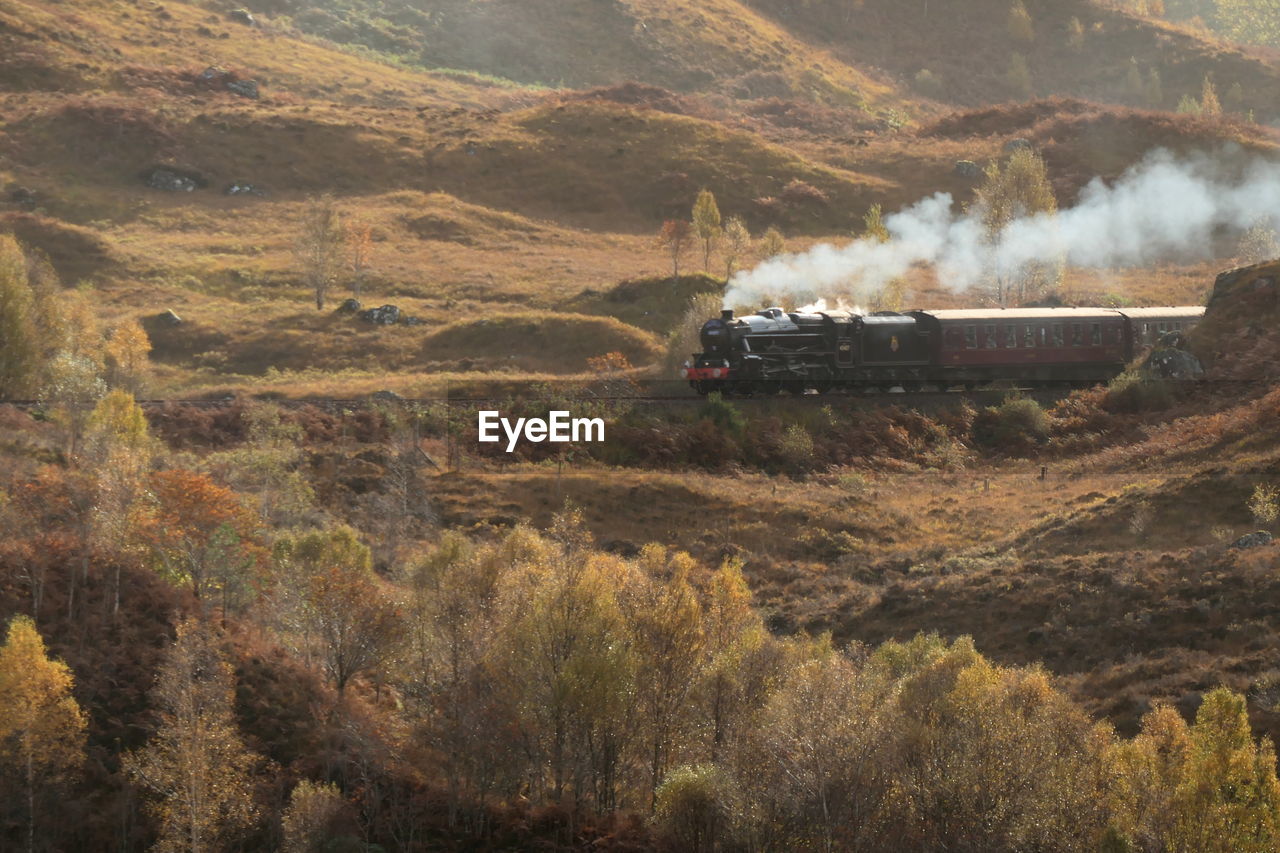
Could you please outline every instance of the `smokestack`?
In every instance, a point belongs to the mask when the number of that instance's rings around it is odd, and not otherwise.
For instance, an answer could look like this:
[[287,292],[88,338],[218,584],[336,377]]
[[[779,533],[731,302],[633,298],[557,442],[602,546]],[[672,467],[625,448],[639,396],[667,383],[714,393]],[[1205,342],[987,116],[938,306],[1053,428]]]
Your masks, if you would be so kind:
[[726,322],[732,321],[734,318],[734,311],[731,309],[724,309],[721,313],[721,319]]

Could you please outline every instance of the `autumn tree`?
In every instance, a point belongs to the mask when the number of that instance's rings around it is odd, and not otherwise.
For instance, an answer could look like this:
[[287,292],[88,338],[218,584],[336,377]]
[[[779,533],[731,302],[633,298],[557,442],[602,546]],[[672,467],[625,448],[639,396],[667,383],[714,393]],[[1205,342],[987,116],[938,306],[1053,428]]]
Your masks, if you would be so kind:
[[762,238],[761,245],[761,254],[763,258],[768,259],[775,257],[781,254],[785,251],[785,239],[779,229],[775,226],[770,226],[765,232]]
[[1275,850],[1280,843],[1280,784],[1277,780],[1275,750],[1269,738],[1254,742],[1243,696],[1222,687],[1206,693],[1191,730],[1189,748],[1183,772],[1173,798],[1174,823],[1168,845],[1171,849],[1251,853]]
[[712,761],[720,760],[727,746],[739,732],[748,713],[752,710],[748,700],[760,692],[760,685],[752,680],[752,660],[765,645],[766,632],[759,614],[752,605],[752,597],[739,563],[728,561],[711,578],[703,622],[705,642],[697,696],[707,741],[706,755]]
[[75,456],[91,411],[107,390],[107,386],[101,375],[101,364],[86,355],[76,354],[70,351],[62,351],[56,355],[47,367],[47,378],[40,392],[41,401],[51,412],[66,434],[66,450],[69,456]]
[[[985,171],[984,181],[977,190],[975,204],[989,245],[997,245],[1009,223],[1032,215],[1052,215],[1056,213],[1057,204],[1044,162],[1038,154],[1024,147],[1015,151],[1005,165],[993,161]],[[1015,298],[1024,301],[1054,285],[1061,275],[1061,264],[1057,262],[1031,264],[1018,269],[1005,269],[994,265],[990,272],[993,283],[993,295],[996,302],[1002,305]]]
[[666,220],[661,228],[658,239],[658,245],[667,250],[671,259],[673,280],[678,279],[680,259],[688,249],[690,241],[693,235],[693,228],[688,221],[681,220]]
[[263,519],[277,527],[300,527],[314,511],[315,495],[302,467],[305,453],[301,426],[283,419],[279,405],[263,402],[248,406],[243,415],[248,439],[240,446],[210,454],[206,460],[209,469],[238,493],[256,499],[257,509]]
[[739,261],[750,249],[752,237],[744,221],[739,216],[731,216],[726,222],[724,230],[724,251],[726,266],[726,281],[731,279]]
[[477,547],[460,534],[447,531],[434,549],[414,566],[409,577],[412,607],[408,694],[424,741],[437,751],[449,794],[449,824],[454,826],[461,808],[467,799],[483,804],[490,790],[504,777],[510,778],[520,744],[501,734],[512,730],[512,711],[495,689],[490,672],[494,613],[500,579],[513,560],[536,559],[545,546],[528,531],[518,527],[501,544]]
[[890,241],[889,232],[883,221],[882,206],[878,203],[874,203],[863,216],[864,228],[861,236],[866,239],[870,239],[882,243]]
[[1216,30],[1233,41],[1244,43],[1276,46],[1280,45],[1280,0],[1216,0],[1213,19]]
[[335,784],[329,783],[318,784],[305,779],[296,785],[290,795],[289,802],[282,817],[283,842],[280,853],[323,853],[329,840],[333,838],[331,826],[346,802]]
[[357,221],[349,225],[347,229],[347,247],[352,275],[352,293],[354,298],[361,299],[364,283],[369,271],[372,252],[372,228],[367,222]]
[[723,233],[721,223],[721,214],[714,196],[710,190],[704,188],[699,192],[692,211],[692,220],[693,228],[698,238],[702,243],[704,255],[704,271],[710,271],[710,256],[714,245]]
[[683,553],[668,555],[661,546],[649,545],[638,558],[640,576],[621,601],[631,632],[633,653],[635,657],[635,691],[647,736],[650,792],[655,794],[670,765],[676,742],[686,740],[677,736],[689,709],[688,697],[696,682],[704,643],[701,607],[688,581],[693,561]]
[[307,287],[314,292],[317,310],[323,310],[328,292],[340,275],[345,236],[336,202],[332,195],[326,194],[309,198],[304,208],[299,235],[294,250]]
[[1010,7],[1007,17],[1007,30],[1012,39],[1019,42],[1030,43],[1034,40],[1034,29],[1031,16],[1022,0],[1014,0]]
[[105,351],[109,382],[112,386],[123,389],[134,395],[141,394],[150,376],[151,368],[149,357],[152,347],[148,335],[136,319],[130,319],[113,329],[105,344]]
[[396,647],[402,627],[400,611],[373,573],[371,553],[352,529],[342,526],[279,540],[274,548],[278,593],[286,596],[281,605],[306,650],[314,650],[326,674],[341,696],[354,676],[377,669]]
[[[96,474],[96,493],[92,511],[92,533],[93,543],[121,557],[144,546],[137,535],[137,522],[146,512],[145,500],[148,473],[156,448],[142,409],[127,391],[117,389],[107,394],[95,407],[88,420],[84,457]],[[113,617],[119,613],[121,559],[115,559],[113,568],[111,602]]]
[[1222,107],[1211,74],[1206,74],[1202,84],[1202,91],[1200,101],[1200,107],[1201,115],[1211,118],[1221,117],[1222,113]]
[[259,758],[247,749],[236,726],[233,710],[234,680],[232,668],[220,652],[216,637],[207,624],[188,618],[177,626],[176,639],[160,668],[152,699],[159,710],[157,729],[143,749],[124,755],[123,766],[129,777],[157,798],[151,807],[159,823],[159,840],[154,850],[196,853],[225,849],[228,842],[255,821],[258,812],[252,798],[251,772]]
[[71,692],[73,679],[67,664],[48,658],[43,641],[30,617],[18,616],[10,620],[6,641],[0,648],[0,761],[13,777],[21,781],[24,797],[27,851],[34,850],[37,831],[37,799],[42,790],[55,784],[82,763],[86,720]]
[[256,541],[260,522],[241,502],[232,490],[216,483],[208,475],[179,469],[154,472],[149,479],[153,503],[143,523],[145,536],[164,573],[176,583],[187,585],[201,604],[214,595],[220,597],[224,614],[231,608],[241,604],[251,590],[254,573],[261,557]]
[[35,394],[42,366],[35,298],[28,280],[26,259],[17,241],[10,235],[0,234],[0,399],[22,398]]
[[629,567],[617,559],[564,543],[553,549],[539,548],[544,555],[505,582],[498,606],[505,616],[494,651],[496,672],[513,695],[532,764],[531,781],[535,797],[555,802],[594,802],[599,809],[615,808],[622,757],[627,753],[634,667],[628,644],[628,630],[618,602],[619,586]]

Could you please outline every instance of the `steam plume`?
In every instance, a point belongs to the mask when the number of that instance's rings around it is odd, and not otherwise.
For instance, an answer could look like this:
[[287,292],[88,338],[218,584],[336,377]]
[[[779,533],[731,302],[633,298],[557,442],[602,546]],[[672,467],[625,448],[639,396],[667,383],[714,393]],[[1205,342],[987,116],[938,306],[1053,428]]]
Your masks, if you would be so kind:
[[1239,151],[1179,158],[1164,150],[1155,150],[1110,186],[1097,177],[1083,189],[1076,204],[1053,215],[1039,214],[1013,220],[994,241],[988,241],[976,211],[955,212],[951,194],[937,193],[885,219],[891,239],[884,244],[864,237],[841,247],[825,243],[800,254],[778,256],[733,277],[726,292],[725,306],[756,305],[767,295],[787,294],[798,303],[821,298],[855,300],[873,294],[917,264],[933,265],[942,284],[963,290],[999,272],[1008,277],[1031,264],[1063,261],[1070,266],[1100,268],[1141,266],[1160,261],[1210,258],[1214,234],[1223,229],[1244,229],[1262,220],[1273,227],[1280,221],[1280,164],[1254,156],[1243,162]]

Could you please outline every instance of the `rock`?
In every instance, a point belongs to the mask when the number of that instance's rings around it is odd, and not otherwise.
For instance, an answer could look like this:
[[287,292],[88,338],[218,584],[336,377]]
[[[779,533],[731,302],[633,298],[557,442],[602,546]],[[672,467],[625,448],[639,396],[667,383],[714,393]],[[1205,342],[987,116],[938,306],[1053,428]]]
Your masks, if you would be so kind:
[[253,80],[228,80],[225,84],[225,88],[229,91],[242,97],[257,100],[259,97],[259,89],[257,81]]
[[1140,369],[1143,375],[1152,378],[1182,380],[1191,380],[1203,377],[1204,369],[1198,358],[1187,350],[1168,347],[1153,349]]
[[348,298],[341,303],[334,312],[338,314],[355,314],[361,311],[362,305],[356,298]]
[[393,325],[399,321],[401,314],[400,309],[396,306],[389,304],[361,311],[357,314],[358,318],[366,322],[377,325]]
[[1021,150],[1033,150],[1033,145],[1029,140],[1022,138],[1017,138],[1007,141],[1003,147],[1003,154],[1010,155],[1016,151]]
[[246,9],[241,8],[230,11],[228,14],[228,19],[250,26],[256,26],[257,22],[253,15]]
[[396,392],[384,389],[374,392],[370,395],[370,399],[381,402],[396,403],[404,402],[404,398]]
[[225,191],[225,195],[253,195],[261,197],[266,195],[265,191],[252,184],[243,182],[234,182],[227,187]]
[[952,175],[969,179],[981,177],[982,171],[980,167],[974,162],[969,160],[958,160],[954,165]]
[[183,324],[184,321],[172,310],[170,309],[158,314],[155,318],[159,324],[170,327],[175,327]]
[[198,75],[197,80],[207,88],[217,89],[221,88],[239,96],[257,100],[260,95],[257,80],[241,80],[235,74],[217,66],[210,66]]
[[158,167],[148,172],[145,178],[146,185],[154,189],[172,192],[192,192],[201,186],[200,181],[195,176],[181,173],[173,169]]
[[1270,532],[1264,531],[1257,531],[1245,535],[1233,542],[1230,548],[1237,549],[1244,549],[1271,544],[1274,538]]
[[424,321],[419,318],[405,315],[400,318],[400,324],[408,326],[417,326],[424,325]]

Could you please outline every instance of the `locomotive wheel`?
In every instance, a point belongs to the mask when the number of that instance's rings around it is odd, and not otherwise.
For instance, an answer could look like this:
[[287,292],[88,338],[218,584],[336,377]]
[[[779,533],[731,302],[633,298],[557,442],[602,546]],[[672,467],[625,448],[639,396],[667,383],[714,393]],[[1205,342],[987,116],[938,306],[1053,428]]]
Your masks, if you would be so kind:
[[790,380],[783,383],[783,390],[796,397],[805,395],[805,382],[798,380]]

